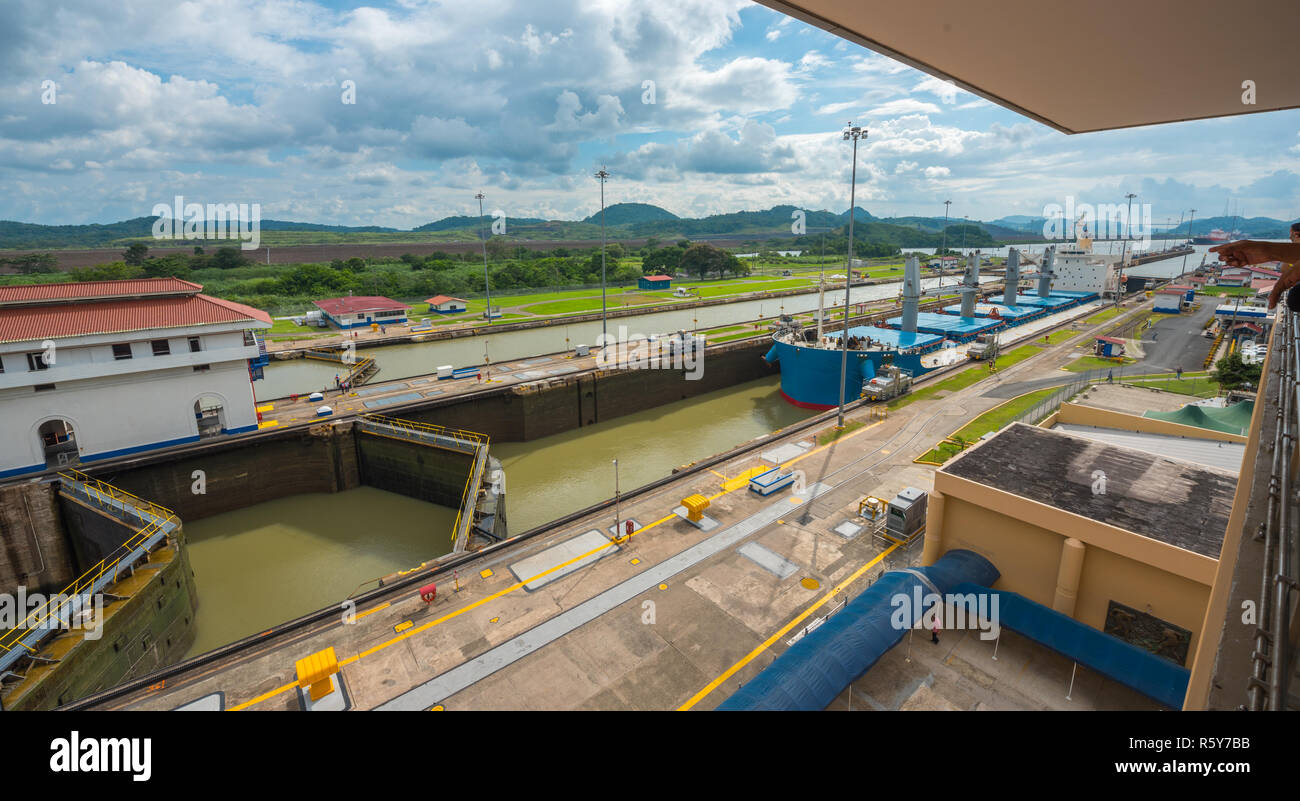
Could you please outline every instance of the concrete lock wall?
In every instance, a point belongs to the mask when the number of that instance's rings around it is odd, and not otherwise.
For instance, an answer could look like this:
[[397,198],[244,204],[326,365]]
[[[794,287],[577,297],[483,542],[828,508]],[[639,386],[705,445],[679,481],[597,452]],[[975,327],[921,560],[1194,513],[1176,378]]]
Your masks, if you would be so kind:
[[192,625],[197,598],[193,575],[185,550],[165,545],[152,553],[147,562],[141,562],[136,571],[108,589],[115,594],[129,596],[124,599],[105,603],[102,635],[97,639],[84,639],[81,631],[62,632],[46,640],[46,647],[60,651],[60,661],[53,667],[35,667],[29,674],[29,679],[5,696],[5,709],[24,710],[51,709],[148,673],[183,658],[193,641],[194,633]]
[[484,433],[495,440],[512,442],[529,441],[751,381],[777,373],[779,368],[761,359],[770,347],[770,341],[764,338],[756,343],[740,343],[710,349],[699,363],[700,379],[687,381],[683,370],[657,369],[607,371],[559,378],[540,384],[510,387],[468,398],[454,398],[392,411],[393,416]]
[[31,592],[48,593],[57,592],[72,582],[79,574],[74,563],[73,550],[66,535],[58,501],[52,484],[46,483],[0,488],[0,591],[12,592],[21,585]]
[[460,507],[463,500],[472,504],[477,496],[476,492],[466,493],[466,487],[474,461],[473,454],[447,450],[419,443],[390,438],[365,432],[357,432],[358,463],[362,484],[455,509]]
[[344,423],[284,431],[247,441],[209,445],[178,455],[150,457],[96,476],[136,495],[173,510],[184,521],[192,521],[276,499],[306,493],[330,493],[358,487],[361,483],[351,423]]

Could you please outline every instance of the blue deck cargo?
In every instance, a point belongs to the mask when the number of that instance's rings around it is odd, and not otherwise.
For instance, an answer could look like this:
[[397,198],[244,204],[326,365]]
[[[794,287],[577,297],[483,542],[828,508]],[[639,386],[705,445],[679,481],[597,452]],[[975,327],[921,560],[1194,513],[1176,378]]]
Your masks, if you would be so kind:
[[[999,328],[1004,323],[988,318],[963,318],[951,315],[929,312],[919,312],[917,319],[917,332],[940,335],[958,342],[969,341],[979,334]],[[902,316],[888,319],[887,324],[895,328],[901,327]]]
[[[976,317],[990,318],[994,317],[993,313],[996,309],[997,316],[1010,326],[1017,326],[1046,315],[1044,307],[1034,306],[1009,306],[997,303],[976,303],[975,308]],[[959,316],[961,308],[959,304],[942,308],[942,313],[951,315]]]
[[[867,326],[856,326],[849,329],[850,337],[856,337],[860,339],[869,339],[873,344],[903,351],[915,350],[921,353],[927,353],[937,349],[942,345],[944,337],[935,334],[916,332],[907,332],[896,329]],[[827,332],[827,337],[838,341],[841,331]]]

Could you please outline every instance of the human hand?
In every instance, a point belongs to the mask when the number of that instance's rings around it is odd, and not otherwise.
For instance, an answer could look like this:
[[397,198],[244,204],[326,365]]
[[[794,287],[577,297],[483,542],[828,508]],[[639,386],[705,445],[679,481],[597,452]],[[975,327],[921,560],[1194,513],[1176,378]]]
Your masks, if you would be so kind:
[[1300,256],[1300,245],[1251,240],[1242,240],[1210,248],[1210,251],[1220,255],[1222,261],[1230,267],[1240,267],[1274,261],[1293,262]]
[[1272,310],[1278,303],[1285,292],[1291,287],[1300,282],[1300,266],[1293,266],[1285,271],[1275,284],[1269,295],[1267,307]]

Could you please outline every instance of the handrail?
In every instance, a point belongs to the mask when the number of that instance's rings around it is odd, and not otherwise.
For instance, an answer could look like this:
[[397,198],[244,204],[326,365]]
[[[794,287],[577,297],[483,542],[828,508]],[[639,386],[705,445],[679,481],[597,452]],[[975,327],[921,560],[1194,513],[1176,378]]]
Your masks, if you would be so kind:
[[412,432],[447,436],[452,438],[466,440],[479,444],[488,444],[489,438],[483,434],[462,429],[456,429],[434,424],[395,418],[379,414],[364,414],[361,419],[368,421]]
[[[75,602],[85,591],[92,589],[99,580],[111,572],[115,582],[125,559],[159,533],[168,522],[180,523],[179,518],[170,510],[73,469],[59,474],[61,478],[81,486],[87,499],[119,515],[130,505],[145,524],[112,552],[90,568],[59,593],[48,600],[12,628],[0,634],[0,648],[9,653],[16,644],[35,654],[34,649],[21,641],[33,630],[40,628],[52,618],[60,615],[64,607]],[[104,502],[106,496],[122,503],[122,509]]]
[[98,503],[102,508],[116,509],[102,502],[105,496],[135,508],[142,518],[148,515],[165,520],[174,519],[179,520],[173,511],[156,503],[142,499],[126,491],[88,475],[74,468],[57,473],[60,477],[83,486],[89,499]]
[[1251,673],[1246,687],[1247,709],[1280,711],[1286,708],[1290,681],[1295,665],[1291,641],[1291,596],[1300,586],[1300,568],[1297,564],[1300,547],[1296,523],[1299,512],[1291,467],[1300,435],[1300,316],[1288,311],[1283,303],[1279,307],[1272,335],[1266,373],[1260,377],[1255,414],[1265,414],[1269,399],[1274,403],[1271,465],[1269,469],[1266,513],[1257,539],[1263,539],[1263,561],[1259,583],[1258,608],[1260,612],[1255,632],[1251,662]]

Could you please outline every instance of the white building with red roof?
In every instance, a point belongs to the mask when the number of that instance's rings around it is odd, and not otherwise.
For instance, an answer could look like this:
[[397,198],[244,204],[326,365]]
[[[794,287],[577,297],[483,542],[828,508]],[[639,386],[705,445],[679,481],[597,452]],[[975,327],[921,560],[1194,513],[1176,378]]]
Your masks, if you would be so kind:
[[256,331],[272,326],[271,317],[258,309],[200,294],[201,285],[173,278],[0,286],[0,478],[41,471],[50,467],[91,462],[196,441],[202,437],[255,431],[258,423],[253,385],[266,361],[265,347]]
[[340,328],[345,329],[368,327],[373,324],[388,325],[406,323],[410,306],[381,296],[348,296],[317,301],[313,303],[331,323]]
[[467,300],[444,295],[437,295],[425,300],[429,307],[429,311],[441,314],[446,314],[461,313],[467,311]]

